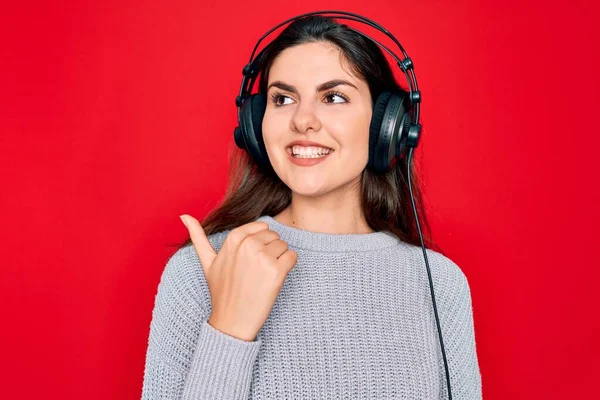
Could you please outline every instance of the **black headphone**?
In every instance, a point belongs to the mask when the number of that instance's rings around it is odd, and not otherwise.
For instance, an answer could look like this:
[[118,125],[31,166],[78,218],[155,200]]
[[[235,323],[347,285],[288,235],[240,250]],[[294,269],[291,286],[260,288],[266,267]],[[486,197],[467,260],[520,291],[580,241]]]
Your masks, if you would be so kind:
[[354,31],[378,45],[394,58],[406,77],[409,89],[408,96],[401,92],[382,92],[374,103],[369,135],[369,156],[367,168],[379,173],[388,171],[392,167],[394,159],[402,159],[408,152],[408,183],[412,205],[429,279],[429,283],[440,344],[445,368],[448,398],[452,400],[451,388],[449,371],[437,309],[428,259],[415,206],[410,175],[410,163],[413,151],[418,146],[421,130],[419,118],[421,95],[419,91],[412,61],[397,39],[383,27],[368,18],[349,12],[330,10],[302,14],[287,20],[275,26],[259,39],[250,57],[250,61],[242,70],[243,78],[239,94],[236,98],[236,105],[238,109],[238,125],[233,132],[236,145],[247,152],[260,168],[266,171],[273,171],[264,143],[262,133],[262,121],[266,108],[266,94],[250,94],[255,80],[258,75],[260,62],[269,44],[254,58],[255,53],[260,43],[272,32],[286,23],[311,15],[337,14],[333,18],[353,20],[370,26],[377,29],[392,39],[402,52],[405,59],[401,60],[385,46],[367,35],[346,25],[343,26]]
[[374,103],[369,136],[369,155],[367,168],[379,173],[388,171],[393,164],[393,159],[401,159],[405,156],[407,147],[416,148],[420,137],[421,127],[419,123],[419,108],[421,97],[413,67],[413,63],[395,37],[377,23],[359,15],[347,12],[333,11],[322,11],[303,14],[289,19],[275,26],[260,38],[255,46],[248,63],[242,70],[243,78],[239,94],[236,99],[238,110],[238,126],[234,130],[234,137],[236,145],[247,152],[260,167],[267,170],[271,169],[262,134],[262,121],[266,108],[266,94],[250,94],[255,80],[258,75],[260,61],[268,48],[268,44],[254,59],[254,55],[262,40],[279,27],[287,23],[311,15],[342,14],[334,18],[352,20],[370,25],[389,36],[400,48],[404,56],[402,61],[385,46],[358,30],[345,26],[377,44],[393,57],[407,78],[409,89],[408,96],[400,92],[382,92]]

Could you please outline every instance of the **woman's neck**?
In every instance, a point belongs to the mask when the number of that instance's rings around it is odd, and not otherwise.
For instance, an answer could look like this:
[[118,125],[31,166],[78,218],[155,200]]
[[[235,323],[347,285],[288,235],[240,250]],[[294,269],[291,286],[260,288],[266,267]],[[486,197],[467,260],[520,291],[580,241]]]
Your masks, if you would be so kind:
[[337,202],[329,207],[322,202],[317,204],[309,202],[293,202],[283,211],[273,217],[278,222],[285,225],[299,229],[315,232],[343,234],[354,233],[372,233],[373,231],[366,222],[361,209],[357,206],[351,207],[343,203]]

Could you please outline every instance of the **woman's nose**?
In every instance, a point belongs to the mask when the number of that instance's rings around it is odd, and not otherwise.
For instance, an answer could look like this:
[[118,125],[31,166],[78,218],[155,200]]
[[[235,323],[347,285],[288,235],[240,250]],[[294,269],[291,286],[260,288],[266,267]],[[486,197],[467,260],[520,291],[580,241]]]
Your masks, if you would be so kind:
[[294,113],[290,122],[290,127],[293,131],[297,131],[303,133],[310,129],[317,131],[321,129],[321,123],[319,118],[316,112],[316,107],[311,104],[299,104],[296,109]]

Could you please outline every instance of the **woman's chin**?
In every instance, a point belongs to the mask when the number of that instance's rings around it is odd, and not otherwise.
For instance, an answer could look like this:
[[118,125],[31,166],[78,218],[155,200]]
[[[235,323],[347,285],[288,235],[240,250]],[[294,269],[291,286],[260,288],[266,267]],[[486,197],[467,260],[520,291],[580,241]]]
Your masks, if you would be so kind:
[[293,184],[288,186],[294,194],[306,197],[312,197],[319,196],[324,194],[328,191],[321,185],[308,185],[304,182],[299,184]]

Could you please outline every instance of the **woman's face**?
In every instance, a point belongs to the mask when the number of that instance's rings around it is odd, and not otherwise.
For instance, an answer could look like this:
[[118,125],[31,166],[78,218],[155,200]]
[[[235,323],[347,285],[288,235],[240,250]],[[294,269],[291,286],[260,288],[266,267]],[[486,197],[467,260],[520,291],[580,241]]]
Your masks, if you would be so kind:
[[[372,112],[372,101],[367,83],[350,74],[348,64],[342,64],[341,52],[328,43],[319,42],[300,45],[285,49],[275,60],[269,72],[266,110],[262,124],[263,136],[268,156],[277,175],[294,193],[306,196],[319,196],[338,189],[343,189],[360,182],[360,176],[368,161],[369,129]],[[297,140],[314,142],[331,150],[320,162],[309,166],[298,165],[293,162],[290,143]],[[323,152],[302,146],[293,148],[307,158]],[[344,83],[326,83],[338,80],[348,82]]]

